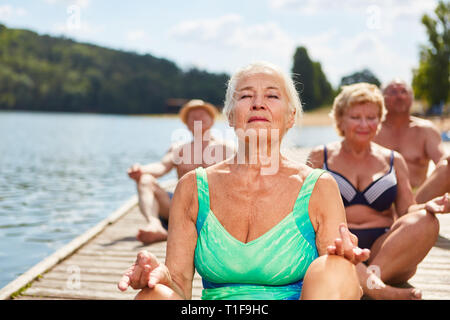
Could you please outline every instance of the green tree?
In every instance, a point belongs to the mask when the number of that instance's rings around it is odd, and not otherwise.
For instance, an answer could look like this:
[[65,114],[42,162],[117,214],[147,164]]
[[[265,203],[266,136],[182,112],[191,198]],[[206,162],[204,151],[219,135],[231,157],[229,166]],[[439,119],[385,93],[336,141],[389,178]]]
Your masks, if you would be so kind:
[[435,10],[435,18],[425,14],[422,18],[422,23],[425,27],[428,36],[429,44],[421,46],[419,67],[413,70],[413,79],[412,83],[416,98],[423,99],[431,106],[443,104],[448,101],[450,88],[450,27],[450,2],[440,1]]
[[222,103],[228,75],[211,73],[194,69],[183,71],[174,63],[166,59],[156,58],[149,54],[141,55],[136,53],[120,51],[89,44],[76,42],[70,39],[38,34],[28,30],[12,29],[0,24],[0,109],[22,110],[60,111],[132,114],[147,113],[166,113],[166,101],[171,98],[200,98],[218,105]]
[[340,83],[340,87],[346,85],[350,85],[356,83],[365,82],[373,84],[380,86],[381,83],[377,77],[368,69],[363,69],[362,71],[358,71],[346,76],[342,77]]
[[312,110],[324,104],[330,102],[332,98],[333,90],[325,75],[319,62],[315,62],[311,60],[305,47],[298,47],[295,52],[293,59],[293,64],[292,71],[296,85],[297,90],[299,93],[305,110]]

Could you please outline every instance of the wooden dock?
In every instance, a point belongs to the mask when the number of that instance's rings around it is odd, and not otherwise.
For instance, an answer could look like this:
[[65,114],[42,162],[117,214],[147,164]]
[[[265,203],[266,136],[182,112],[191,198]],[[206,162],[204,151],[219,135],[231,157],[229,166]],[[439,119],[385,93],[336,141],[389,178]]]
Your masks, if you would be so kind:
[[[143,246],[135,237],[139,227],[143,226],[145,221],[139,211],[137,204],[137,197],[133,197],[109,217],[68,244],[15,280],[0,290],[0,300],[5,299],[26,300],[37,299],[133,299],[138,292],[130,288],[125,292],[120,292],[116,286],[123,272],[135,261],[137,253],[143,249],[151,251],[163,262],[165,258],[166,242]],[[440,235],[435,245],[425,259],[419,266],[416,275],[410,280],[409,284],[422,290],[424,299],[450,299],[450,214],[438,216],[440,223]],[[193,299],[200,299],[202,286],[200,277],[196,272],[193,285]]]

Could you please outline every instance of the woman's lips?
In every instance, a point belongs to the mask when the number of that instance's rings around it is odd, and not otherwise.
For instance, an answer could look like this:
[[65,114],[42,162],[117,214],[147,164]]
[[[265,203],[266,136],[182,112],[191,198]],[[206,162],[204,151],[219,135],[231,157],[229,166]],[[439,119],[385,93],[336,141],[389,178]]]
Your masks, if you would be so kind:
[[250,120],[249,118],[248,123],[253,122],[260,121],[264,122],[268,122],[268,119],[267,119],[263,117],[257,116],[253,116],[255,117],[250,117]]

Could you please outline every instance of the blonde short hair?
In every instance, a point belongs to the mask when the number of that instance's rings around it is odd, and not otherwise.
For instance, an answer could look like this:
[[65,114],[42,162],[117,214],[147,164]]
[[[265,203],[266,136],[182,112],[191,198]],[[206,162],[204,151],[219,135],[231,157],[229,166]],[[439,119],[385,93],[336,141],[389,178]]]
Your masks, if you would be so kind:
[[330,115],[334,120],[335,129],[340,136],[344,136],[344,133],[340,127],[343,115],[350,108],[358,104],[370,102],[376,104],[379,109],[378,115],[380,119],[380,123],[384,119],[386,112],[383,95],[378,87],[375,85],[367,83],[358,83],[342,87],[342,91],[335,98]]
[[234,96],[238,82],[244,77],[251,74],[257,74],[261,73],[266,74],[274,74],[281,78],[288,98],[289,111],[295,110],[295,124],[299,124],[302,114],[302,107],[299,95],[295,87],[294,82],[291,77],[284,72],[277,66],[268,62],[262,61],[252,63],[237,70],[232,76],[228,82],[224,105],[223,112],[227,119],[229,119],[236,102]]

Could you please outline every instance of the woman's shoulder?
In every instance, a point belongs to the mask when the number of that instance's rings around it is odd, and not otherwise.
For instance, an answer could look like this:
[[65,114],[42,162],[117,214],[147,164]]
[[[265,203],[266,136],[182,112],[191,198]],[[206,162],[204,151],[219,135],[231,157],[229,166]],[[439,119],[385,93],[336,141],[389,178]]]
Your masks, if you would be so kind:
[[403,160],[403,156],[398,152],[392,149],[389,149],[374,142],[372,142],[372,149],[374,154],[383,157],[386,161],[390,161],[392,157],[394,158],[394,162],[397,161],[401,161]]
[[196,174],[196,170],[191,170],[183,175],[178,181],[176,187],[176,191],[177,189],[182,190],[192,190],[192,188],[196,188],[197,181]]
[[340,141],[336,141],[327,144],[319,145],[313,148],[310,152],[308,157],[307,164],[314,168],[322,168],[325,160],[325,151],[328,158],[340,150],[341,145]]
[[230,173],[230,164],[232,164],[233,163],[231,157],[230,159],[226,159],[224,160],[211,165],[205,168],[205,170],[208,175],[209,176],[226,173]]
[[293,162],[287,162],[289,163],[285,166],[288,170],[286,176],[293,177],[302,182],[304,182],[308,177],[309,176],[315,172],[318,176],[318,180],[322,179],[326,179],[325,180],[329,178],[333,179],[326,171],[321,169],[322,168],[317,168],[308,164],[304,164],[291,161]]

